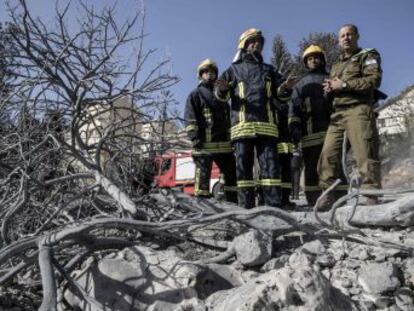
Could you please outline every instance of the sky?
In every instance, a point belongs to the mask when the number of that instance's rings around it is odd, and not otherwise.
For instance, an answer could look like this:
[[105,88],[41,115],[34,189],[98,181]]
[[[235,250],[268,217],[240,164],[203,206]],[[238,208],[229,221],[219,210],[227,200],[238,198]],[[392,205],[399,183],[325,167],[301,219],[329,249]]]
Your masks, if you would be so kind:
[[[169,55],[172,60],[172,71],[182,80],[171,89],[182,110],[187,96],[197,86],[196,67],[204,58],[211,58],[216,61],[221,72],[230,65],[235,53],[239,36],[245,30],[252,27],[261,29],[266,39],[263,55],[266,62],[270,62],[272,38],[277,34],[283,35],[290,53],[297,54],[299,41],[311,32],[337,32],[339,27],[346,23],[356,24],[359,28],[361,37],[359,42],[361,47],[376,48],[382,56],[383,78],[381,89],[390,96],[396,96],[404,88],[414,83],[414,42],[412,35],[414,28],[414,0],[253,0],[144,0],[146,11],[146,31],[149,35],[145,44],[146,48],[156,48],[159,58],[163,55]],[[38,16],[44,20],[52,19],[55,0],[27,0],[33,16]],[[139,2],[135,0],[118,0],[118,17],[130,17]],[[98,8],[116,2],[111,0],[84,0]],[[0,0],[2,5],[0,9],[0,21],[7,21],[7,14],[4,9],[5,0]],[[72,13],[74,23],[77,16]],[[60,4],[68,1],[61,0]]]

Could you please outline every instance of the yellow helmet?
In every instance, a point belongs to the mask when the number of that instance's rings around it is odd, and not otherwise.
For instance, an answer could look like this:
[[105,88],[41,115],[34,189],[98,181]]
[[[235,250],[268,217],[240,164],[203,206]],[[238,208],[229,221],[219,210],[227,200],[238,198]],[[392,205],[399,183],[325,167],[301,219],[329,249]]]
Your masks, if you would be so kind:
[[208,68],[212,68],[216,73],[216,77],[218,74],[218,68],[216,63],[212,60],[208,58],[207,58],[200,63],[197,68],[197,75],[200,80],[201,76],[201,72],[204,70]]
[[248,40],[254,37],[258,37],[262,40],[262,44],[264,44],[264,38],[261,31],[258,29],[254,28],[250,28],[241,34],[240,39],[239,37],[238,49],[245,49],[245,45],[247,41]]
[[307,57],[313,54],[320,54],[322,57],[323,62],[325,62],[325,53],[323,49],[320,46],[316,45],[311,45],[305,49],[302,57],[303,61],[305,64],[306,66],[306,61]]

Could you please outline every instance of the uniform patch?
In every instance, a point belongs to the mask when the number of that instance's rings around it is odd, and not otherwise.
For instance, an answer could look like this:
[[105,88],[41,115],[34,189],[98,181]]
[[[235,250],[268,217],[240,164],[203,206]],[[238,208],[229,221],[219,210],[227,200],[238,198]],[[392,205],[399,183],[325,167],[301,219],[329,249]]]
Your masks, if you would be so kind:
[[374,59],[369,59],[365,61],[364,65],[367,66],[373,65],[377,65],[377,61]]

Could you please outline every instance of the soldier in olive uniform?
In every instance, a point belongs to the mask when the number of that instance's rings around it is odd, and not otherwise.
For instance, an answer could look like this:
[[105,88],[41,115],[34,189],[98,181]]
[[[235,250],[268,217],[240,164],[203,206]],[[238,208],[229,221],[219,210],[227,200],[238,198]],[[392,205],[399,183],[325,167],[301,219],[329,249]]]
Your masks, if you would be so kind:
[[[378,134],[375,117],[372,105],[375,101],[374,95],[381,82],[382,72],[380,54],[374,49],[362,49],[358,47],[359,32],[357,26],[350,24],[346,24],[339,29],[339,43],[342,53],[338,61],[333,65],[330,76],[324,83],[324,90],[327,95],[333,97],[333,106],[334,110],[326,136],[318,165],[318,171],[321,188],[327,188],[341,175],[341,158],[343,135],[345,131],[359,170],[361,187],[365,189],[377,189],[381,187],[380,180],[380,164],[378,148]],[[319,203],[319,208],[323,209],[330,208],[335,199],[335,194],[331,192]],[[369,197],[366,203],[370,205],[378,203],[376,197]]]

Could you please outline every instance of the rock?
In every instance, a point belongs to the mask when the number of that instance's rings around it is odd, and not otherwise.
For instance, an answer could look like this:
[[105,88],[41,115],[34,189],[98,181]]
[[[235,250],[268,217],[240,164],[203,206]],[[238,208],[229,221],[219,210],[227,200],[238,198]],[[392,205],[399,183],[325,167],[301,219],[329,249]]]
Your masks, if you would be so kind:
[[312,266],[314,261],[314,258],[310,257],[311,256],[305,254],[300,251],[295,251],[289,258],[289,266],[293,268],[302,268]]
[[354,248],[348,253],[349,258],[351,258],[356,259],[364,261],[368,259],[370,256],[368,251],[366,247],[359,246]]
[[400,282],[397,276],[397,270],[396,266],[387,262],[382,263],[371,263],[363,265],[360,272],[358,279],[359,284],[361,285],[364,291],[370,294],[381,294],[390,291],[394,290],[400,286]]
[[376,294],[371,294],[365,293],[361,295],[365,298],[365,299],[373,302],[377,308],[378,308],[382,309],[392,305],[394,303],[394,299],[391,297],[378,295]]
[[267,272],[272,270],[279,269],[285,266],[285,265],[289,260],[290,255],[282,255],[282,256],[275,258],[270,259],[270,260],[263,265],[260,270],[262,272]]
[[248,267],[257,266],[265,263],[271,258],[272,254],[272,246],[273,240],[271,235],[255,230],[250,230],[248,232],[238,236],[233,240],[233,244],[236,254],[237,259],[245,266]]
[[400,288],[394,293],[396,304],[402,311],[410,311],[414,310],[414,292],[408,288]]
[[[155,251],[147,247],[137,246],[122,250],[114,255],[109,255],[98,262],[90,260],[82,270],[73,272],[72,276],[89,295],[104,306],[116,310],[161,310],[166,311],[173,310],[181,305],[192,304],[195,299],[204,299],[215,291],[232,288],[236,284],[240,284],[232,277],[225,278],[205,266],[183,261],[173,250]],[[64,289],[64,298],[73,309],[78,309],[90,311],[101,310],[96,307],[87,308],[76,295],[68,289]]]
[[316,259],[316,263],[320,265],[322,267],[332,267],[334,266],[336,262],[332,254],[326,253],[327,254],[318,255]]
[[414,259],[412,258],[408,258],[410,259],[405,260],[402,265],[403,276],[404,278],[404,282],[406,286],[414,287]]
[[288,265],[283,268],[270,271],[240,287],[216,293],[207,298],[205,305],[208,311],[244,311],[287,310],[304,311],[331,310],[344,311],[357,310],[356,306],[352,300],[344,295],[338,290],[331,286],[321,273],[308,266],[297,268],[293,268]]
[[313,240],[315,241],[308,242],[304,244],[301,248],[305,253],[309,253],[315,255],[320,255],[325,254],[326,250],[325,246],[322,244],[320,240]]

